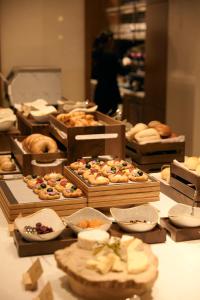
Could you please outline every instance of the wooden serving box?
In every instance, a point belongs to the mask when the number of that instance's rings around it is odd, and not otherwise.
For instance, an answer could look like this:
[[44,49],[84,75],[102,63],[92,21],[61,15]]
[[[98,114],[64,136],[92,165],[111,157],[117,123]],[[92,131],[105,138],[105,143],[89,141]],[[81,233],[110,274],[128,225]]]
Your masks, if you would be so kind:
[[34,133],[48,134],[49,132],[49,124],[48,122],[44,123],[40,123],[33,119],[31,116],[25,117],[22,113],[17,111],[16,113],[18,121],[18,127],[22,135],[28,135]]
[[170,219],[166,217],[167,218],[161,218],[160,221],[161,225],[166,229],[172,239],[176,242],[180,242],[200,239],[200,227],[190,227],[192,228],[186,227],[182,228],[178,227],[171,223]]
[[30,189],[26,185],[22,178],[14,180],[0,181],[0,204],[8,222],[14,221],[16,217],[20,214],[24,216],[31,214],[43,208],[51,208],[55,210],[60,216],[65,216],[70,215],[80,209],[87,206],[87,200],[85,197],[73,198],[63,198],[55,200],[40,200],[37,194],[36,194]]
[[200,176],[199,176],[193,172],[183,167],[182,167],[180,163],[173,162],[171,165],[170,172],[170,186],[189,199],[192,205],[193,203],[194,198],[195,196],[195,201],[197,206],[200,206]]
[[79,158],[86,156],[91,156],[96,157],[102,155],[112,155],[113,157],[124,158],[125,156],[125,126],[119,121],[115,120],[108,116],[97,111],[92,113],[97,121],[101,121],[104,125],[96,126],[74,127],[68,127],[63,123],[57,120],[55,116],[51,115],[50,118],[51,132],[61,143],[67,147],[68,159],[69,162],[72,162]]
[[15,138],[11,137],[11,149],[14,157],[22,171],[23,175],[35,174],[38,175],[45,175],[46,173],[53,172],[62,172],[63,164],[64,163],[62,159],[66,159],[67,154],[66,153],[66,149],[61,144],[57,142],[59,151],[56,153],[33,154],[29,153],[25,153],[22,148],[21,143],[26,137],[27,136],[19,136]]
[[26,241],[21,235],[18,230],[14,230],[13,235],[14,240],[17,250],[19,257],[24,257],[29,256],[40,255],[53,254],[56,250],[65,248],[66,247],[77,241],[77,237],[73,231],[69,228],[66,228],[61,234],[60,236],[53,240],[47,241],[37,242],[39,241]]
[[126,143],[126,155],[132,158],[132,159],[138,166],[140,168],[145,171],[156,170],[160,169],[161,168],[163,164],[169,163],[173,161],[173,159],[176,159],[180,161],[184,161],[185,147],[185,142],[159,142],[153,143],[139,144],[135,141],[131,141],[131,142],[127,140]]
[[160,187],[159,182],[150,177],[148,182],[140,182],[120,183],[96,186],[91,185],[86,182],[82,177],[77,174],[69,167],[64,167],[64,174],[68,179],[79,187],[83,191],[87,198],[88,206],[96,208],[117,207],[126,207],[131,205],[138,204],[146,203],[152,201],[159,201]]
[[4,131],[0,132],[0,154],[7,154],[11,153],[11,137],[14,137],[20,135],[20,131],[15,127],[13,127],[7,131]]

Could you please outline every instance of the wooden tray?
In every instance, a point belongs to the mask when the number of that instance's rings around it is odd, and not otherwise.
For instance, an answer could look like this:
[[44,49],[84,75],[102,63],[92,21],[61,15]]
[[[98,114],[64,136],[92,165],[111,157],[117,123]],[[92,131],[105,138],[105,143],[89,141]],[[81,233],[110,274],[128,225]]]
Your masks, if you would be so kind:
[[188,241],[193,240],[200,239],[200,227],[188,228],[181,228],[177,227],[170,222],[169,218],[161,218],[160,221],[161,226],[165,228],[169,234],[172,239],[176,242]]
[[169,163],[173,161],[173,159],[176,159],[180,161],[184,161],[185,147],[185,142],[176,142],[160,143],[162,142],[154,143],[149,143],[141,145],[139,144],[135,141],[129,142],[127,139],[126,144],[126,155],[132,158],[134,162],[138,165],[138,167],[145,171],[156,170],[160,169],[163,164]]
[[50,116],[51,132],[61,143],[67,147],[68,157],[68,161],[72,162],[82,157],[87,156],[91,156],[96,157],[100,155],[111,155],[114,157],[118,157],[123,159],[125,156],[125,126],[119,121],[115,120],[110,117],[99,112],[94,112],[95,119],[102,121],[106,125],[97,126],[75,127],[68,127],[63,123],[57,120],[55,116],[52,115]]
[[64,175],[75,184],[83,191],[87,198],[88,206],[96,208],[101,208],[115,206],[122,207],[129,206],[135,204],[146,203],[152,201],[158,201],[159,199],[160,187],[159,182],[152,178],[151,177],[149,182],[139,183],[132,183],[134,182],[127,183],[111,184],[107,185],[95,186],[89,185],[82,177],[77,174],[69,167],[64,167]]
[[18,121],[18,127],[22,135],[28,135],[34,133],[49,134],[49,123],[40,123],[35,121],[31,116],[27,117],[26,117],[20,112],[16,112],[17,117]]
[[[55,165],[55,164],[50,165],[50,162],[55,162],[55,160],[63,158],[67,159],[66,158],[67,154],[66,153],[66,149],[61,145],[57,142],[59,150],[59,152],[55,153],[33,154],[28,153],[24,153],[22,149],[16,141],[20,142],[20,144],[25,137],[26,139],[26,136],[19,136],[15,138],[11,137],[11,147],[13,155],[19,166],[24,176],[31,174],[43,175],[48,173],[51,172],[62,172],[63,165],[61,162]],[[43,163],[43,166],[38,167],[38,163]]]
[[68,246],[74,242],[76,242],[77,238],[76,236],[70,228],[66,228],[61,235],[57,238],[53,240],[49,241],[38,242],[36,241],[26,241],[21,235],[18,230],[14,230],[13,234],[14,242],[16,246],[18,254],[21,257],[39,255],[52,254],[57,250]]
[[14,137],[20,135],[20,131],[15,127],[12,127],[11,129],[5,132],[0,132],[0,154],[7,154],[11,153],[11,137]]
[[48,207],[53,209],[61,216],[65,216],[70,215],[80,209],[87,206],[87,200],[85,197],[73,198],[66,198],[55,200],[40,200],[37,195],[33,193],[33,191],[26,186],[22,179],[7,181],[0,181],[0,201],[1,207],[8,221],[9,222],[14,220],[20,213],[24,216],[35,212],[43,208]]
[[121,237],[122,235],[127,234],[136,237],[140,239],[144,242],[150,244],[160,243],[164,243],[166,240],[166,232],[158,223],[155,228],[150,231],[146,232],[128,232],[128,233],[122,229],[120,227],[117,223],[113,223],[110,229],[109,228],[109,233],[113,236],[117,237]]
[[195,189],[197,193],[196,195],[196,199],[197,203],[200,202],[200,176],[198,176],[192,172],[186,169],[185,169],[173,162],[171,165],[170,172],[170,185],[175,189],[182,193],[182,194],[186,196],[193,201],[195,192]]

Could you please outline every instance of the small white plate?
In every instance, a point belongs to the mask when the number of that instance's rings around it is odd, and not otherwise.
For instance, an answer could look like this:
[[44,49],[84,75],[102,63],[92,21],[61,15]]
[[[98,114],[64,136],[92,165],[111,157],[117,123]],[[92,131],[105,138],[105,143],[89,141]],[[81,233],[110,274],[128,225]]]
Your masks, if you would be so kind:
[[[66,223],[74,232],[78,233],[84,230],[98,229],[107,231],[110,227],[112,223],[112,221],[102,213],[95,209],[90,207],[86,207],[84,208],[79,210],[71,215],[64,218],[63,218]],[[104,223],[103,224],[97,227],[93,228],[88,228],[84,229],[76,225],[81,221],[88,220],[92,220],[90,219],[97,219],[102,221]]]
[[[33,214],[29,215],[25,217],[16,218],[14,222],[14,223],[16,227],[19,231],[23,238],[29,241],[46,241],[54,239],[60,235],[65,228],[65,226],[60,218],[55,211],[49,208],[45,208],[45,209],[40,210]],[[24,230],[25,226],[30,226],[35,227],[36,223],[39,223],[38,222],[43,223],[41,224],[50,227],[52,227],[53,231],[53,232],[42,234],[32,233],[28,233]]]
[[200,208],[198,207],[194,207],[194,213],[195,214],[191,215],[192,209],[192,207],[188,205],[181,204],[177,204],[170,209],[168,213],[168,216],[172,223],[180,227],[196,227],[200,226]]
[[110,211],[115,220],[122,229],[128,232],[143,232],[152,230],[157,224],[158,222],[159,217],[157,209],[152,206],[148,204],[144,204],[146,205],[142,205],[135,207],[123,209],[117,208],[111,208]]

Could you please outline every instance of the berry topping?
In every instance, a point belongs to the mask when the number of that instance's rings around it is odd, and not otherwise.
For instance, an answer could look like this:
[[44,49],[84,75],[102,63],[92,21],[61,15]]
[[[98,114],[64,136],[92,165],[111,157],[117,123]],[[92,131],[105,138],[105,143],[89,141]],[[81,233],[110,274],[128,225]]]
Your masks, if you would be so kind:
[[48,188],[47,191],[48,192],[53,192],[53,189],[52,188]]
[[42,188],[46,188],[46,184],[44,183],[43,183],[39,186]]

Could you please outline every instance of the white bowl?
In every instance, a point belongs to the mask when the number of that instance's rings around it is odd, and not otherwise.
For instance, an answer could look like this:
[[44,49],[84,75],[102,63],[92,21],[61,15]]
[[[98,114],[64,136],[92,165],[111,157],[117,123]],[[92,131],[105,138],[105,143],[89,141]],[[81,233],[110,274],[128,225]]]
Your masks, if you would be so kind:
[[1,120],[0,121],[0,131],[3,132],[1,131],[6,131],[8,130],[14,125],[15,121],[14,119],[11,120],[3,119]]
[[194,213],[195,214],[191,215],[192,209],[192,207],[188,205],[181,204],[177,204],[170,209],[168,213],[169,218],[173,224],[174,224],[179,227],[196,227],[200,226],[200,208],[198,207],[194,207]]
[[110,210],[111,214],[120,227],[125,231],[130,232],[143,232],[152,230],[157,224],[158,222],[159,217],[157,209],[152,206],[148,204],[130,208],[123,209],[117,208],[111,208]]
[[[17,218],[15,219],[14,223],[16,227],[19,231],[23,238],[29,241],[46,241],[54,239],[60,235],[65,228],[65,227],[61,219],[54,210],[53,210],[49,208],[45,208],[45,209],[40,210],[33,214],[29,215],[25,217]],[[51,227],[53,228],[53,232],[48,233],[44,234],[28,233],[25,231],[24,227],[28,225],[35,227],[36,223],[37,223],[39,222],[46,226]]]
[[[102,213],[95,209],[90,207],[86,207],[84,208],[79,210],[71,215],[64,218],[63,218],[66,223],[74,232],[78,233],[84,230],[99,229],[107,231],[110,227],[112,223],[112,221]],[[81,221],[85,220],[89,220],[87,219],[92,220],[90,219],[95,219],[102,220],[103,224],[97,227],[93,228],[88,228],[84,229],[76,225]]]

